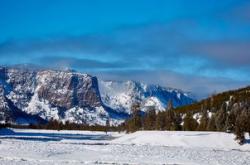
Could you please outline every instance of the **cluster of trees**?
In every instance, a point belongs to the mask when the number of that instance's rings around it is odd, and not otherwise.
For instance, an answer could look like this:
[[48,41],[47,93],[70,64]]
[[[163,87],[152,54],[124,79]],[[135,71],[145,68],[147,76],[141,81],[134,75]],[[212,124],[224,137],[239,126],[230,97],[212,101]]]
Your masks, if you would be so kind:
[[123,129],[128,132],[134,132],[140,130],[156,130],[195,131],[216,131],[231,132],[235,133],[237,141],[241,144],[243,144],[245,140],[245,133],[250,133],[250,98],[244,97],[244,100],[240,100],[235,98],[236,97],[229,96],[227,101],[222,102],[219,109],[213,105],[213,96],[209,100],[209,105],[207,101],[203,101],[198,110],[196,109],[190,109],[185,111],[181,111],[177,109],[174,109],[171,100],[168,104],[166,111],[155,113],[158,111],[153,107],[149,107],[147,111],[142,113],[141,108],[139,103],[133,104],[131,108],[132,110],[132,117],[126,121],[123,125]]
[[194,103],[189,105],[183,106],[176,108],[176,111],[184,113],[191,111],[194,112],[200,112],[201,108],[201,107],[205,105],[208,110],[209,108],[212,112],[221,108],[222,104],[231,99],[233,99],[233,102],[240,102],[250,98],[250,86],[248,87],[235,90],[227,91],[222,93],[216,94],[214,94],[210,97],[206,99]]
[[[166,111],[160,111],[157,113],[156,109],[153,107],[148,107],[148,108],[145,113],[141,111],[141,108],[139,103],[134,103],[131,108],[132,112],[132,117],[126,121],[123,125],[124,129],[128,132],[134,132],[140,130],[181,130],[183,129],[182,124],[183,120],[181,114],[174,110],[171,100],[168,104]],[[191,115],[185,116],[186,124],[185,130],[193,130],[192,125],[194,121],[196,124],[196,120],[191,120],[194,118],[190,117],[190,121],[188,117]]]
[[[111,131],[121,131],[120,128],[121,130],[120,126],[116,127],[115,126],[111,126],[109,122],[109,120],[108,118],[105,126],[99,125],[94,125],[80,124],[74,123],[67,121],[64,123],[57,120],[55,120],[51,119],[48,123],[44,124],[38,124],[22,125],[18,125],[8,124],[7,127],[18,128],[23,128],[36,129],[40,129],[57,130],[81,130],[98,131],[102,131],[106,132]],[[2,125],[5,127],[6,127],[6,125]],[[1,129],[1,124],[0,127]]]

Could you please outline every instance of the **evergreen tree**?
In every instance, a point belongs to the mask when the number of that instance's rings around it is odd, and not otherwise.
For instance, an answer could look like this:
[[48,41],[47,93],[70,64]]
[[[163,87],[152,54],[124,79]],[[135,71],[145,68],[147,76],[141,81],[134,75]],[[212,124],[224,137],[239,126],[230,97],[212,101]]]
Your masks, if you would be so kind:
[[233,132],[235,129],[236,117],[238,116],[233,112],[235,111],[230,111],[227,117],[226,124],[226,131],[229,132]]
[[165,122],[166,120],[165,125],[166,130],[174,130],[174,114],[173,110],[169,110],[167,111],[166,111],[165,115],[166,113]]
[[159,130],[164,130],[165,128],[166,121],[165,120],[165,112],[158,112],[156,119],[156,129]]
[[172,100],[169,100],[167,106],[166,110],[168,111],[169,110],[173,110],[173,104]]
[[204,107],[202,110],[202,115],[200,121],[200,123],[197,129],[197,130],[202,131],[206,131],[208,126],[209,120],[208,114],[206,109]]
[[225,131],[226,129],[227,112],[227,106],[224,102],[222,106],[220,109],[216,114],[215,123],[216,123],[216,127],[218,131]]
[[155,107],[150,107],[147,111],[144,121],[144,128],[147,130],[154,130],[156,127],[156,114]]
[[236,119],[235,128],[235,132],[236,138],[235,138],[237,142],[241,145],[244,144],[245,138],[244,134],[244,130],[243,126],[244,128],[242,121],[242,115],[238,115]]
[[133,103],[131,107],[132,115],[131,120],[130,118],[127,122],[127,131],[130,132],[134,132],[138,130],[142,127],[142,122],[140,112],[140,103],[136,102],[137,103]]
[[248,109],[245,107],[244,106],[240,114],[236,116],[235,130],[236,140],[240,143],[238,144],[243,144],[245,140],[245,132],[246,132],[250,133],[250,120],[249,122],[250,117],[250,113],[249,109]]
[[206,101],[204,107],[202,104],[201,111],[201,117],[199,125],[197,129],[197,130],[202,131],[206,131],[208,126],[209,119],[207,111],[207,107],[206,109],[207,105],[207,103]]
[[216,125],[215,122],[215,115],[213,114],[209,120],[207,128],[208,131],[217,131]]
[[190,112],[188,112],[184,118],[183,130],[186,131],[195,131],[197,128],[198,124],[196,120],[195,120]]
[[182,118],[180,113],[176,112],[175,111],[174,125],[174,130],[179,131],[183,130],[182,129],[181,122],[182,124]]
[[182,119],[180,115],[180,114],[175,112],[174,109],[173,105],[172,100],[169,100],[166,110],[165,115],[165,124],[164,129],[169,130],[180,130],[182,129],[181,126]]

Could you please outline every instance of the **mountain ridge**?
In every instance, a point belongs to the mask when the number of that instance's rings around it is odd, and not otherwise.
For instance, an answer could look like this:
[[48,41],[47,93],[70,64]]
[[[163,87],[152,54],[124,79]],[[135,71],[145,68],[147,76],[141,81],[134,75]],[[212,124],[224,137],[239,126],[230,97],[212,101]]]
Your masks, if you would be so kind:
[[[104,95],[112,96],[112,91],[118,90],[113,85],[108,92],[103,92],[102,87],[106,83],[104,80],[100,80],[96,77],[85,73],[81,73],[69,70],[38,69],[34,69],[27,67],[0,67],[0,84],[2,87],[2,92],[3,98],[7,98],[15,107],[25,113],[38,117],[42,120],[49,121],[47,120],[54,119],[65,122],[67,121],[74,122],[81,124],[87,124],[91,125],[95,124],[104,125],[106,124],[106,120],[110,119],[112,124],[116,125],[124,121],[130,114],[130,107],[133,102],[145,100],[150,98],[153,105],[156,103],[162,104],[162,108],[157,105],[160,110],[164,110],[165,103],[170,99],[175,100],[175,106],[181,106],[193,102],[193,99],[179,90],[178,92],[167,90],[167,88],[156,85],[146,85],[142,83],[132,81],[128,81],[121,84],[114,82],[118,88],[123,88],[124,84],[128,83],[126,90],[130,91],[130,93],[124,93],[123,91],[119,91],[113,96],[121,95],[125,96],[130,103],[126,105],[119,101],[119,106],[117,107],[105,100]],[[3,107],[0,111],[5,112],[6,107]],[[142,89],[143,87],[150,88],[150,90]],[[6,103],[6,99],[2,99],[4,104]],[[114,97],[110,97],[111,99],[115,99]],[[177,98],[179,94],[181,97]]]

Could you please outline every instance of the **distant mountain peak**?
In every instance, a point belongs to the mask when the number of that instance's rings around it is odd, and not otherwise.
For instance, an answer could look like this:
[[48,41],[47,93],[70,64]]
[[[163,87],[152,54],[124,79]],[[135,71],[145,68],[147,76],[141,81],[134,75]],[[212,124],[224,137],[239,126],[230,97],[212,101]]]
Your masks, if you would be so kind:
[[142,103],[142,107],[150,106],[154,105],[157,110],[161,111],[165,110],[168,100],[172,100],[175,107],[189,104],[195,101],[186,93],[184,93],[180,90],[170,88],[162,87],[158,85],[147,85],[147,84],[129,80],[130,81],[108,81],[100,80],[99,83],[99,87],[103,103],[110,107],[112,107],[118,111],[129,113],[131,113],[130,110],[131,105],[135,102],[139,102]]

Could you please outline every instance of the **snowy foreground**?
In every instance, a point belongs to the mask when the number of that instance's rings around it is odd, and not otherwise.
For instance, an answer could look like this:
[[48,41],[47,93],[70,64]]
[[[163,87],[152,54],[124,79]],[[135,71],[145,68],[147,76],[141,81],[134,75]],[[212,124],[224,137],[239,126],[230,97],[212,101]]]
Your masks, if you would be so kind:
[[28,164],[32,165],[37,164],[118,164],[189,164],[207,165],[205,164],[245,165],[250,164],[250,142],[240,147],[234,140],[234,135],[225,133],[205,132],[184,132],[152,131],[143,131],[130,134],[109,133],[108,135],[102,132],[78,131],[61,131],[39,130],[3,129],[2,129],[0,132],[0,164],[6,165],[13,164]]

